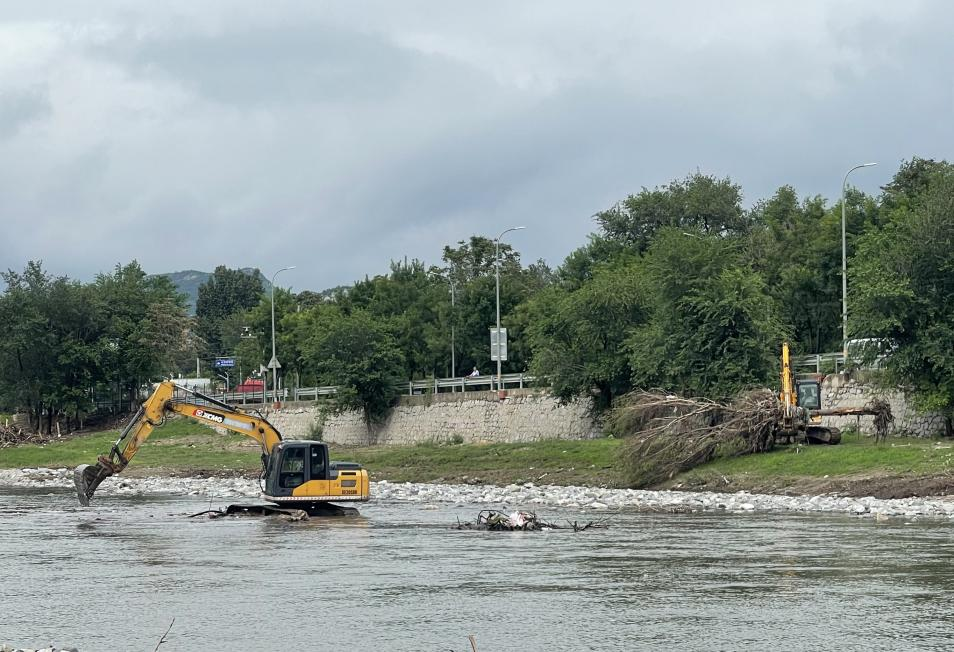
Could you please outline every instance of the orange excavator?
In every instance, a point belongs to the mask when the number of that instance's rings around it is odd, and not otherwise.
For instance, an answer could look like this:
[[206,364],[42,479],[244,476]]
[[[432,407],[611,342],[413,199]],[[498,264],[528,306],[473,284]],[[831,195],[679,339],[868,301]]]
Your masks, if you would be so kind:
[[107,478],[123,471],[156,427],[160,427],[168,415],[177,414],[214,427],[223,428],[252,438],[260,444],[262,452],[262,472],[260,480],[266,505],[231,505],[226,513],[277,514],[282,513],[316,515],[356,513],[355,509],[333,504],[339,502],[367,501],[370,497],[369,473],[357,463],[329,461],[328,445],[319,441],[297,440],[283,440],[278,430],[261,415],[248,413],[212,398],[165,381],[159,384],[119,436],[107,455],[100,456],[95,464],[78,466],[73,473],[79,502],[86,507],[99,485]]

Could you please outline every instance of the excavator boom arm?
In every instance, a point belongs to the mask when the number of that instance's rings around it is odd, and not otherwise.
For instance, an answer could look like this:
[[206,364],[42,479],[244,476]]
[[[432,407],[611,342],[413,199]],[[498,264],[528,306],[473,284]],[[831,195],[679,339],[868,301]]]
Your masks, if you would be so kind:
[[99,457],[96,464],[79,466],[74,472],[74,481],[80,503],[87,506],[98,485],[109,476],[119,473],[126,467],[155,428],[162,425],[168,413],[180,414],[206,424],[221,427],[254,439],[260,444],[266,460],[281,439],[280,433],[266,420],[237,410],[227,405],[193,391],[178,387],[172,382],[166,381],[159,384],[121,433],[108,454]]

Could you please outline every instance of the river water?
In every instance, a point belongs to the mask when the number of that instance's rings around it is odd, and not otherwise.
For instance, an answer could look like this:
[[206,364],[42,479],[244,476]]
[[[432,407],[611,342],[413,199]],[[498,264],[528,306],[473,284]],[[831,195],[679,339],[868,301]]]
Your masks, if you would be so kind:
[[[619,512],[608,515],[609,528],[583,532],[487,533],[451,529],[456,520],[473,520],[481,506],[374,502],[362,507],[362,516],[288,523],[272,519],[185,519],[209,504],[198,497],[101,496],[91,508],[78,508],[70,490],[13,490],[0,488],[0,642],[18,645],[73,645],[84,651],[152,650],[172,619],[176,621],[161,650],[321,650],[344,646],[360,650],[470,650],[466,635],[475,634],[480,652],[583,650],[945,650],[954,647],[954,546],[950,521],[861,518],[812,514],[654,514]],[[548,521],[591,519],[593,512],[547,508],[538,513]]]

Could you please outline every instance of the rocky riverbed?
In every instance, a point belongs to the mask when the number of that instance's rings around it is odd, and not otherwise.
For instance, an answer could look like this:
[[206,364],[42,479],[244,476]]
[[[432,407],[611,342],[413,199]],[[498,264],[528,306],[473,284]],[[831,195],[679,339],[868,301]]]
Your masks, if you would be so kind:
[[[564,507],[600,511],[629,510],[667,513],[690,512],[807,512],[842,513],[875,518],[902,517],[927,517],[954,518],[954,497],[948,496],[924,498],[882,499],[870,497],[848,497],[833,495],[791,496],[738,492],[733,493],[610,489],[588,487],[523,484],[504,486],[381,482],[372,483],[372,500],[423,503],[484,504],[491,506],[531,509],[542,507]],[[132,478],[115,476],[106,480],[97,491],[98,495],[133,495],[164,494],[201,496],[213,499],[259,499],[260,493],[257,481],[244,478],[200,477],[164,477]],[[72,488],[72,469],[0,469],[0,486],[45,488]]]

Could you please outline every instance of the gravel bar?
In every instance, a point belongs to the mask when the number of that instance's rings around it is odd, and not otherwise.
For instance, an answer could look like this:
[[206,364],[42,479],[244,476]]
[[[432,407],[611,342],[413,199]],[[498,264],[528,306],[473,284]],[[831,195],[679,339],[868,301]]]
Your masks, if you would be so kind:
[[[665,513],[712,512],[744,513],[749,512],[803,512],[847,514],[875,518],[920,516],[954,518],[954,497],[949,496],[882,499],[871,497],[853,498],[834,495],[792,496],[739,492],[733,493],[612,489],[591,487],[524,484],[505,486],[380,482],[372,483],[372,500],[417,503],[483,504],[528,509],[536,507],[567,507],[600,511],[627,510]],[[246,478],[198,477],[177,478],[173,477],[127,478],[114,476],[103,482],[98,491],[101,495],[139,495],[158,494],[187,495],[220,498],[260,498],[258,481]],[[25,468],[21,469],[0,469],[0,487],[72,488],[72,469]]]

